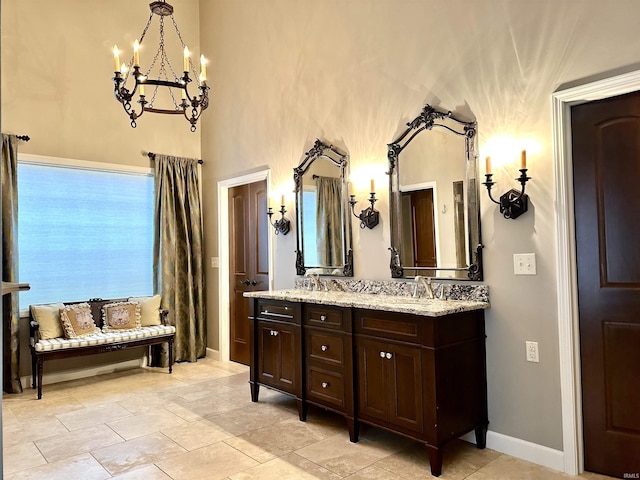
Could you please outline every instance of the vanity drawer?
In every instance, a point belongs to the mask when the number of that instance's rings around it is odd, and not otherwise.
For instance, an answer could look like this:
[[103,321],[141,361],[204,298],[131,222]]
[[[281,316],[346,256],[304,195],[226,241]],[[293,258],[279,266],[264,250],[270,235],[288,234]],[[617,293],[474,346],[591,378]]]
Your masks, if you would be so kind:
[[355,333],[388,339],[393,339],[411,343],[420,344],[422,337],[422,331],[423,323],[429,320],[422,317],[406,314],[373,310],[369,310],[357,309],[355,315]]
[[306,349],[308,360],[312,360],[340,368],[344,367],[344,359],[345,353],[344,336],[341,334],[324,331],[307,329],[305,334],[306,340]]
[[326,370],[312,366],[307,366],[307,396],[309,400],[335,407],[341,408],[345,408],[345,399],[344,378],[342,374]]
[[301,323],[300,304],[276,300],[259,299],[257,303],[257,310],[254,314],[257,319],[271,320],[299,324]]
[[323,305],[305,304],[304,317],[304,321],[305,325],[344,331],[351,332],[351,325],[349,311],[339,307],[334,307]]

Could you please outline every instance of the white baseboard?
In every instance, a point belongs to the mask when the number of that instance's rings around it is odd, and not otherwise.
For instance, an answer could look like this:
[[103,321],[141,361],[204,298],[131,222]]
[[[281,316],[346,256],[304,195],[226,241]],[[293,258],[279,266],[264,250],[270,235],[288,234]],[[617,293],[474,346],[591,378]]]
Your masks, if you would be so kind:
[[[85,378],[99,375],[113,373],[117,371],[139,368],[146,365],[146,356],[141,358],[95,367],[66,370],[60,372],[46,373],[43,374],[43,380],[42,384],[45,385]],[[22,386],[25,390],[31,387],[32,382],[31,375],[21,377]]]
[[[559,471],[564,471],[564,452],[506,435],[488,430],[487,434],[486,447],[499,452]],[[475,434],[471,432],[460,438],[475,445]]]
[[219,350],[217,350],[207,347],[206,350],[206,358],[209,358],[215,360],[219,360],[220,358],[220,354]]

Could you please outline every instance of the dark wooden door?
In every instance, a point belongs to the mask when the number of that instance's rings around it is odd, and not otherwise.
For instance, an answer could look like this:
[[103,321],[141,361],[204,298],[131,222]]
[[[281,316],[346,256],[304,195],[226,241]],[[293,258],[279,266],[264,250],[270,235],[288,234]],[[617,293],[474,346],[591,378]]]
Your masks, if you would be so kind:
[[428,267],[437,267],[434,208],[433,189],[426,189],[420,191],[410,192],[413,233],[414,237],[413,241],[415,266]]
[[249,365],[251,334],[249,320],[251,303],[249,298],[242,297],[244,292],[268,289],[269,266],[268,261],[268,236],[267,197],[266,181],[229,188],[229,206],[230,296],[230,360]]
[[640,469],[640,92],[572,107],[572,131],[579,310],[584,435],[585,469],[622,478],[625,473],[637,475]]

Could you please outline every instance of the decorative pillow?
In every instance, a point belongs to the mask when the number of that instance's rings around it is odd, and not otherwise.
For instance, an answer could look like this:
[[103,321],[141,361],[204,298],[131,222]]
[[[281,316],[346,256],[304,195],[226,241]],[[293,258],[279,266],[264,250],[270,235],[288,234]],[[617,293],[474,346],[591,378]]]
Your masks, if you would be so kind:
[[73,338],[91,335],[96,333],[100,333],[100,330],[94,322],[91,309],[88,303],[82,303],[66,306],[60,310],[60,317],[66,338]]
[[136,302],[140,304],[141,308],[141,325],[143,326],[161,325],[161,322],[159,313],[161,301],[161,295],[155,295],[148,297],[132,297],[128,299],[131,302]]
[[102,308],[103,326],[101,331],[105,332],[139,330],[141,326],[140,304],[136,302],[117,302],[115,303],[105,304]]
[[40,305],[32,305],[30,306],[32,318],[40,324],[39,330],[41,339],[51,339],[65,336],[60,317],[60,310],[66,306],[62,303],[52,303],[54,304]]

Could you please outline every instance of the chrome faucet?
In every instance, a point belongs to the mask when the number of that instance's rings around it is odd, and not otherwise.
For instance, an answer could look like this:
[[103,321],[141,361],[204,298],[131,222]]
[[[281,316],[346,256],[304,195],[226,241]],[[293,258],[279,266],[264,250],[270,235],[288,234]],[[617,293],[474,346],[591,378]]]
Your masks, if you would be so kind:
[[310,285],[310,290],[314,290],[319,291],[321,287],[320,286],[320,282],[318,273],[314,273],[307,271],[304,276],[310,278],[312,282]]
[[418,297],[418,286],[421,282],[425,288],[425,296],[429,299],[433,299],[434,295],[431,283],[431,278],[427,276],[426,280],[423,276],[417,275],[415,277],[416,284],[413,297]]

